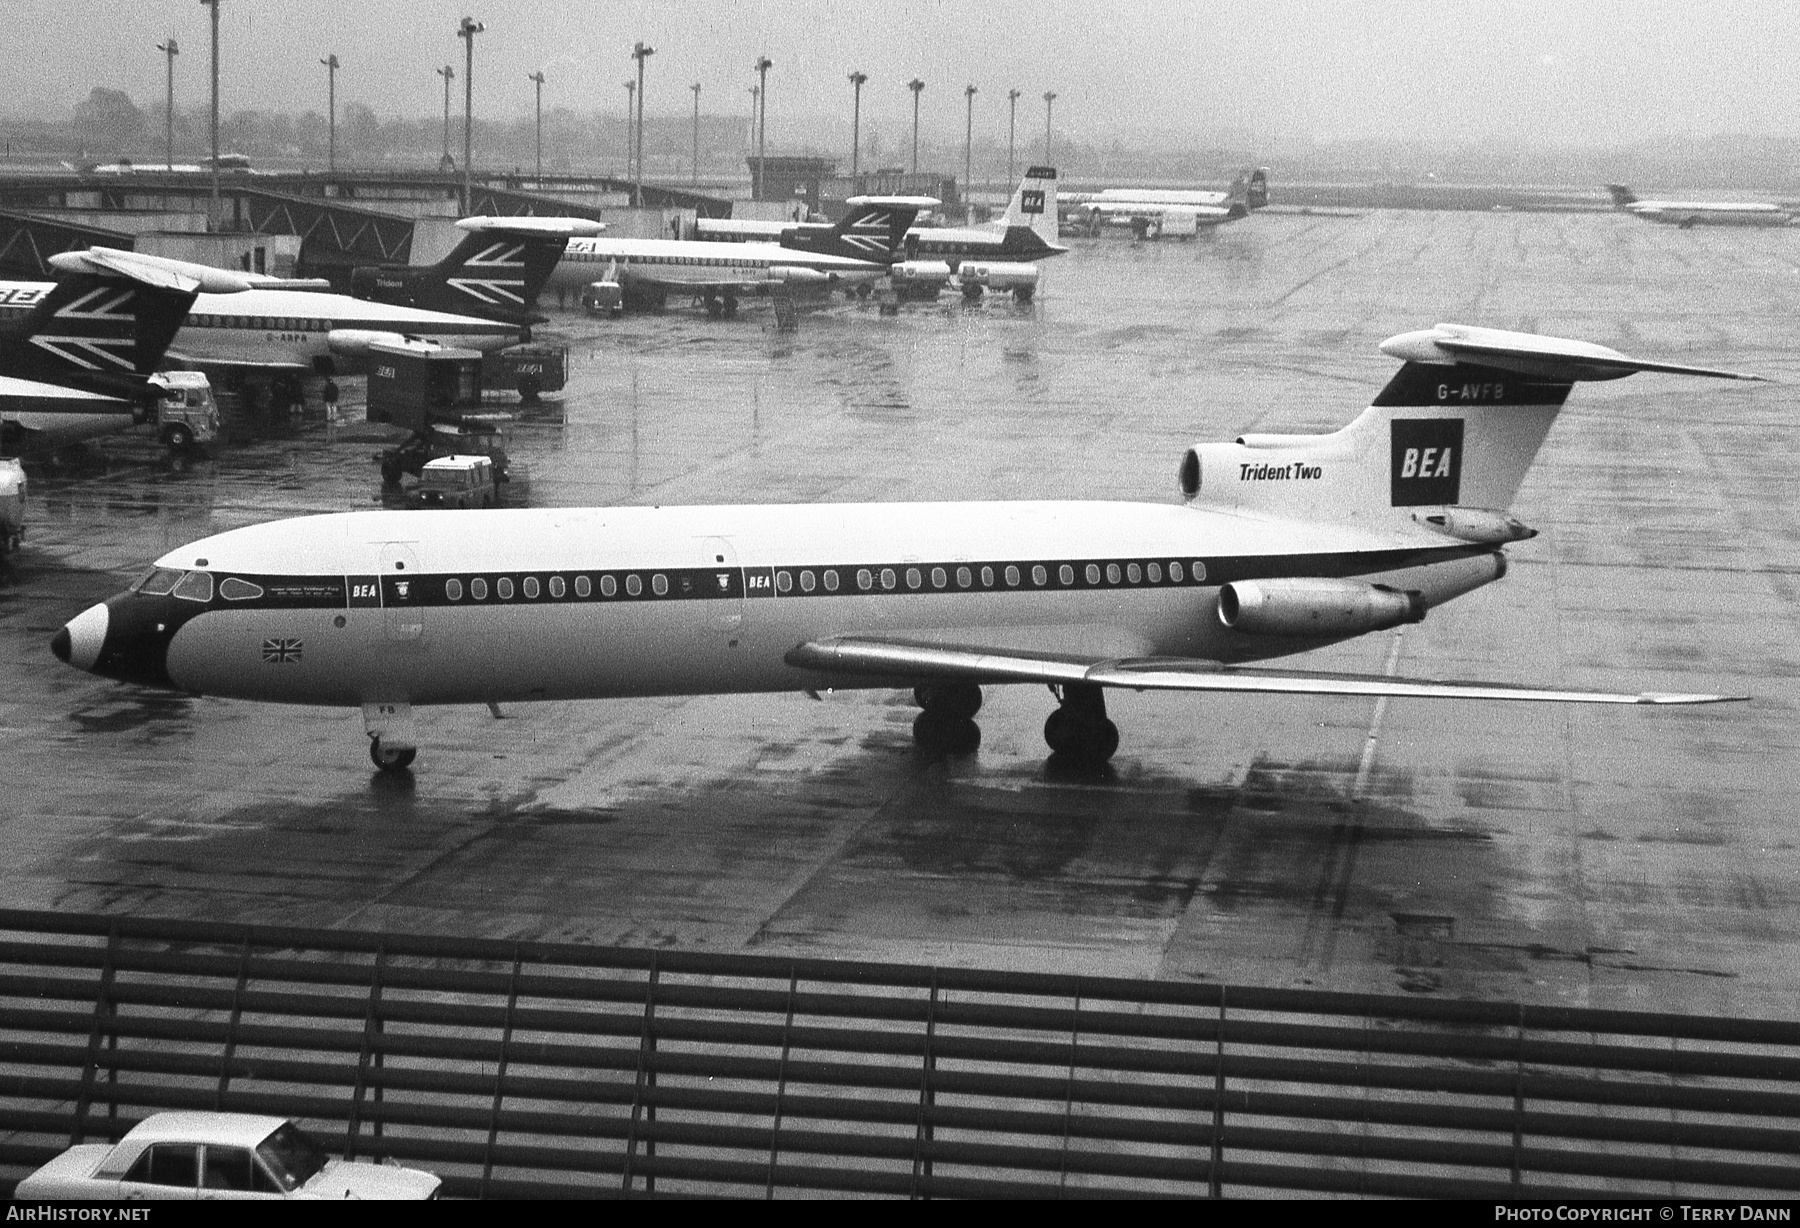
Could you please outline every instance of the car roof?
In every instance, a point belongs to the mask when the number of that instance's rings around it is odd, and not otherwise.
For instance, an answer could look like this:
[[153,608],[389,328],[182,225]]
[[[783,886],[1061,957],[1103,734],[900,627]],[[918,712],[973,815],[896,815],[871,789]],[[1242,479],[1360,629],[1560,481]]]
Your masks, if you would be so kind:
[[283,1117],[205,1111],[179,1111],[153,1114],[129,1131],[124,1139],[133,1142],[155,1142],[174,1141],[224,1144],[248,1147],[254,1147],[287,1122]]
[[491,464],[491,459],[485,456],[454,455],[454,456],[438,458],[427,462],[423,468],[462,469],[476,465]]

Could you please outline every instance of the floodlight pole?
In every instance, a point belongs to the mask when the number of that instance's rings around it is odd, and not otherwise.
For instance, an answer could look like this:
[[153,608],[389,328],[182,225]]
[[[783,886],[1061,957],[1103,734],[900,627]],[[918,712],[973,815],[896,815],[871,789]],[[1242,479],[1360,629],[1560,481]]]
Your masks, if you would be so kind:
[[636,93],[637,121],[635,142],[636,176],[634,183],[634,207],[641,209],[643,205],[642,189],[643,167],[643,134],[644,84],[645,62],[656,50],[640,41],[635,44],[631,54],[637,65],[637,88]]
[[1047,167],[1053,165],[1052,156],[1052,124],[1051,120],[1053,103],[1058,94],[1053,91],[1048,91],[1043,96],[1046,106],[1045,154],[1044,162]]
[[335,176],[335,74],[340,66],[338,57],[333,53],[318,62],[328,68],[328,176]]
[[542,90],[546,80],[545,74],[541,71],[528,75],[528,79],[534,83],[536,96],[536,178],[541,182],[537,185],[541,188],[542,170]]
[[459,24],[457,36],[465,40],[465,139],[464,178],[462,210],[465,216],[471,211],[472,203],[472,61],[475,35],[485,30],[485,24],[464,15]]
[[853,71],[847,76],[853,87],[853,129],[852,152],[852,193],[860,190],[858,183],[860,135],[860,95],[861,89],[868,79],[867,74],[860,71]]
[[211,143],[211,158],[209,228],[215,231],[219,229],[220,220],[219,113],[219,0],[199,0],[210,12],[211,42],[210,53],[211,69],[210,137]]
[[628,79],[623,83],[627,94],[625,145],[627,160],[624,177],[628,183],[634,180],[633,146],[635,125],[634,105],[636,86],[635,81]]
[[1008,94],[1010,107],[1009,124],[1009,143],[1007,188],[1009,192],[1017,181],[1015,151],[1016,143],[1016,108],[1018,99],[1023,95],[1021,90],[1013,87]]
[[172,36],[164,43],[156,45],[156,49],[164,53],[167,59],[166,126],[166,155],[165,170],[173,170],[173,77],[175,57],[180,53],[176,39]]
[[919,132],[919,118],[920,96],[926,84],[922,79],[915,78],[908,83],[908,87],[913,93],[912,173],[915,178],[919,172],[918,144]]
[[962,191],[966,215],[973,209],[970,198],[972,171],[972,118],[973,100],[979,89],[971,83],[965,86],[966,109],[965,152],[965,168]]
[[450,85],[455,76],[453,66],[448,64],[433,72],[443,78],[444,86],[443,111],[443,153],[440,167],[450,160]]
[[773,62],[765,55],[757,58],[754,65],[759,77],[755,104],[758,108],[757,129],[757,191],[762,199],[767,199],[766,172],[766,75]]
[[693,159],[692,186],[698,188],[699,133],[700,129],[699,118],[699,102],[702,83],[696,82],[689,85],[693,95]]

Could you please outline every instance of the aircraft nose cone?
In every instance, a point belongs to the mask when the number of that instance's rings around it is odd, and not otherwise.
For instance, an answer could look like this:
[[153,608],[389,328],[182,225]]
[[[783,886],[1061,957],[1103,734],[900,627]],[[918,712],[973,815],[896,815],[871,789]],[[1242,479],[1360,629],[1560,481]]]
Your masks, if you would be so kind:
[[91,670],[99,659],[105,640],[110,620],[108,606],[102,604],[91,607],[67,623],[54,637],[51,644],[52,652],[61,660],[79,669]]

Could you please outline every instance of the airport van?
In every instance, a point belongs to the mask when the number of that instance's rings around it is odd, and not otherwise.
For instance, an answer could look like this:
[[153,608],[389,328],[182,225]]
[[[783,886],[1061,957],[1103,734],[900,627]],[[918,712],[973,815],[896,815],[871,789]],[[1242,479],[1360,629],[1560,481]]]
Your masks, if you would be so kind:
[[414,488],[413,499],[420,507],[443,508],[479,508],[496,506],[498,500],[494,464],[488,456],[453,455],[428,461],[420,469],[418,485]]

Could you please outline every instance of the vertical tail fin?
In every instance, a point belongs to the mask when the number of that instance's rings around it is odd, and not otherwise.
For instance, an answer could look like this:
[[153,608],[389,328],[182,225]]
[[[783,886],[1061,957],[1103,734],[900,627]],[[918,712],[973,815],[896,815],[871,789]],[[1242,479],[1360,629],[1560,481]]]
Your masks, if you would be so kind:
[[464,218],[456,224],[469,233],[439,263],[421,268],[388,266],[356,268],[352,275],[352,292],[357,298],[512,323],[536,322],[536,299],[561,259],[571,237],[598,235],[603,224],[577,218],[485,217]]
[[196,276],[185,271],[202,267],[101,248],[52,256],[59,280],[29,314],[0,331],[0,368],[15,376],[92,392],[129,396],[142,388],[145,379],[158,368],[203,286],[218,291],[245,289],[243,280],[223,270],[206,270]]
[[847,200],[848,210],[842,219],[828,228],[803,226],[784,232],[781,245],[795,250],[847,257],[886,264],[903,257],[906,234],[920,213],[937,207],[942,202],[935,198],[920,196],[857,196]]
[[1638,360],[1597,344],[1443,323],[1432,329],[1395,336],[1382,343],[1381,350],[1404,363],[1367,409],[1346,427],[1327,435],[1246,435],[1229,444],[1204,444],[1188,450],[1181,465],[1181,488],[1189,500],[1248,513],[1393,527],[1397,522],[1416,521],[1470,541],[1498,542],[1530,535],[1506,512],[1575,381],[1610,380],[1645,371],[1757,380],[1741,373]]
[[1054,167],[1032,166],[1027,168],[1009,203],[1002,222],[1008,227],[1023,226],[1032,230],[1045,244],[1056,245],[1059,235],[1058,220],[1057,171]]

